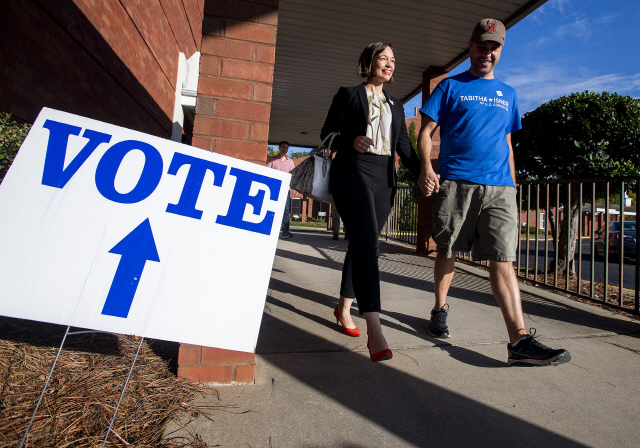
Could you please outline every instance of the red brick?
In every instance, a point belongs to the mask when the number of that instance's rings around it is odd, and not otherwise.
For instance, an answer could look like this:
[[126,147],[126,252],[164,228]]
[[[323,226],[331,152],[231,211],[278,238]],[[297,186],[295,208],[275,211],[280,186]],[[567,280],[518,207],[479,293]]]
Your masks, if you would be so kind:
[[[161,5],[165,11],[166,16],[172,28],[176,34],[176,39],[183,53],[190,55],[197,51],[196,44],[187,16],[185,15],[183,3],[170,0],[160,0]],[[90,0],[94,6],[96,2],[95,0]],[[148,2],[149,7],[153,7],[151,2]]]
[[209,75],[213,75],[217,76],[220,75],[220,58],[208,55],[203,54],[200,60],[200,65],[199,69],[201,74]]
[[245,21],[257,21],[258,13],[258,5],[250,3],[231,0],[207,0],[205,3],[204,13],[219,17],[225,17]]
[[231,118],[242,119],[260,122],[269,122],[270,112],[270,104],[260,104],[251,102],[228,100],[230,99],[220,99],[218,106],[218,116],[222,117]]
[[202,44],[202,53],[205,54],[236,59],[247,60],[251,60],[254,52],[255,44],[253,43],[234,40],[216,37],[204,36]]
[[248,100],[251,99],[251,83],[244,81],[240,81],[229,79],[225,79],[218,77],[208,77],[204,76],[199,79],[198,88],[198,93],[215,96],[222,97]]
[[236,378],[235,380],[237,384],[255,384],[255,365],[238,365],[236,368]]
[[208,151],[212,151],[212,140],[213,139],[195,136],[192,139],[192,146],[195,147],[203,149]]
[[199,115],[195,116],[193,133],[196,134],[210,135],[211,123],[212,119],[207,116]]
[[253,92],[252,99],[256,101],[263,102],[271,103],[272,96],[272,89],[270,85],[264,84],[259,84],[257,83],[253,85]]
[[232,366],[202,366],[182,367],[178,366],[178,377],[193,382],[216,383],[223,384],[231,384],[233,372]]
[[265,123],[254,123],[251,125],[250,136],[250,140],[255,141],[260,141],[258,142],[264,141],[264,142],[268,141],[269,129],[269,124]]
[[211,364],[248,363],[255,363],[255,354],[251,353],[208,347],[202,347],[202,365]]
[[248,125],[243,122],[232,121],[226,120],[214,119],[211,124],[210,135],[220,137],[233,138],[238,139],[242,139],[246,138],[247,130]]
[[267,151],[267,143],[247,142],[248,141],[228,140],[218,139],[216,142],[215,152],[217,153],[244,160],[253,161],[260,161],[265,159]]
[[257,51],[256,60],[259,62],[273,64],[275,63],[275,46],[261,45],[257,47]]
[[258,22],[271,25],[278,25],[278,16],[277,9],[268,7],[260,7],[258,15]]
[[180,344],[179,349],[178,361],[178,365],[181,366],[196,365],[200,363],[200,346],[193,345],[187,344]]
[[273,78],[273,65],[269,65],[252,62],[239,61],[235,60],[224,59],[222,62],[222,76],[225,77],[257,81],[266,82],[272,82]]
[[227,20],[225,31],[225,36],[231,38],[247,41],[257,42],[276,45],[276,39],[277,27],[269,25],[257,24],[258,23],[239,22],[231,20]]
[[[129,2],[126,9],[118,2],[73,2],[77,8],[67,8],[56,2],[5,2],[14,6],[3,8],[7,37],[0,52],[12,62],[5,64],[7,68],[13,68],[11,79],[30,90],[16,93],[25,100],[34,103],[27,106],[24,101],[9,101],[25,118],[35,116],[44,105],[164,137],[170,136],[175,94],[174,77],[167,82],[166,73],[175,73],[177,60],[175,56],[178,49],[195,48],[193,35],[186,20],[166,14],[160,2]],[[141,87],[147,95],[133,95]],[[131,112],[125,118],[122,109]],[[163,38],[171,34],[170,42]],[[182,50],[189,55],[194,51]]]
[[202,95],[198,95],[196,105],[196,114],[210,115],[210,116],[214,115],[214,111],[217,111],[217,102],[216,98],[206,96]]

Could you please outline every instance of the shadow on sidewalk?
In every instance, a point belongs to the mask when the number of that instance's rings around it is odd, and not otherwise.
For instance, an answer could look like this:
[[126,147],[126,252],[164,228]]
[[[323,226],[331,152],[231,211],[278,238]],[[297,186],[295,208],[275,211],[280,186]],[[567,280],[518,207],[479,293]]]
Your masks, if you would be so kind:
[[[517,444],[523,446],[549,446],[580,447],[584,446],[562,436],[394,368],[388,363],[372,363],[366,355],[346,351],[341,347],[265,314],[263,321],[264,326],[281,331],[291,339],[308,341],[314,347],[326,346],[329,353],[306,353],[302,359],[300,354],[283,354],[261,355],[266,361],[329,398],[417,447],[450,446],[511,446]],[[462,347],[440,347],[455,358],[480,367],[499,367],[505,364],[494,360],[489,361]],[[362,446],[374,446],[375,434],[370,439],[362,441]],[[261,331],[261,338],[272,331]],[[277,380],[272,378],[272,384],[277,388]],[[346,429],[336,428],[337,435]]]
[[[640,338],[640,324],[589,312],[566,303],[554,301],[540,294],[521,291],[523,312],[534,321],[537,317],[623,334]],[[381,241],[380,281],[424,292],[433,292],[433,259],[416,254],[412,248]],[[276,251],[276,256],[332,270],[341,271],[346,244],[331,240],[330,234],[315,232],[303,232],[298,243],[307,245],[322,254],[322,258],[281,248]],[[491,291],[488,276],[457,267],[453,283],[449,291],[449,297],[497,308],[497,303]],[[390,317],[410,327],[413,331],[383,319],[383,325],[410,334],[440,346],[441,342],[429,337],[426,332],[427,315],[422,318],[401,313],[383,310],[382,314]],[[298,286],[272,278],[270,288],[297,296],[301,299],[324,304],[331,309],[337,304],[338,298],[307,290]],[[402,266],[397,270],[396,265]]]
[[[290,338],[287,332],[289,325],[276,318],[270,320],[265,317],[262,323],[259,340],[256,350],[257,354],[266,354],[304,352],[348,351],[348,349],[336,345],[332,348],[328,348],[325,342],[318,345],[313,345],[315,337]],[[453,358],[467,364],[479,367],[506,367],[506,363],[498,361],[463,347],[455,346],[445,341],[435,339],[429,336],[426,331],[427,325],[425,319],[392,312],[383,313],[397,319],[397,315],[407,319],[405,323],[415,329],[413,333],[406,328],[381,316],[383,326],[410,334],[420,339],[430,346],[438,346],[441,350],[445,351]],[[267,308],[272,304],[301,316],[334,331],[341,332],[340,327],[336,325],[332,317],[332,311],[337,303],[337,299],[331,296],[306,289],[272,278],[270,284],[270,289],[320,303],[327,306],[327,316],[320,316],[300,310],[293,305],[271,296],[267,297]]]

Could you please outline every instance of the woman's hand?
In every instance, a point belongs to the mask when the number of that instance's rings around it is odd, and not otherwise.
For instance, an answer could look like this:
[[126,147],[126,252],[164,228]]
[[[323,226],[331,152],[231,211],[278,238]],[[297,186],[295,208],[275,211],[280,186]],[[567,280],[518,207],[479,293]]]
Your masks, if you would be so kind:
[[355,150],[361,153],[363,153],[367,152],[368,148],[374,143],[373,140],[365,136],[357,136],[353,142],[353,146]]
[[419,187],[425,195],[425,196],[429,196],[439,191],[439,185],[440,175],[436,174],[432,169],[425,169],[423,168],[419,177],[417,183]]

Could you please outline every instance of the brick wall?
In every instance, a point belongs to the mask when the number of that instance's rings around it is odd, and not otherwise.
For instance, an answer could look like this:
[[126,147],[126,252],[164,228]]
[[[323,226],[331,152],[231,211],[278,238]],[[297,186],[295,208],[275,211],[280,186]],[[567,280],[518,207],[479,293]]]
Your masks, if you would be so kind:
[[155,2],[143,2],[132,0],[108,0],[97,2],[90,0],[2,0],[0,7],[0,110],[11,113],[19,120],[33,122],[42,107],[50,107],[164,137],[171,137],[178,53],[183,52],[188,58],[200,47],[203,10],[203,0],[162,0]]
[[193,382],[203,382],[217,384],[254,384],[255,366],[255,354],[186,344],[181,344],[179,349],[178,366],[178,376]]
[[[205,0],[199,82],[192,145],[203,149],[260,164],[266,163],[277,28],[277,12],[278,0]],[[178,375],[193,381],[202,381],[223,384],[245,384],[254,382],[255,366],[255,354],[250,354],[181,344],[179,354]]]
[[277,25],[277,0],[206,0],[204,7],[204,14],[201,64],[194,130],[193,145],[211,151],[262,164],[266,162]]

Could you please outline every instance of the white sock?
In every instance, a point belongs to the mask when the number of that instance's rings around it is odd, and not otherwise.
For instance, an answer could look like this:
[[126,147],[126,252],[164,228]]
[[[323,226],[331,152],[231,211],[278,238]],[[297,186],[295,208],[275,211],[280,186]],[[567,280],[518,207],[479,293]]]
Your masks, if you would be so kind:
[[510,346],[514,347],[516,345],[521,341],[525,339],[526,339],[526,335],[524,336],[523,336],[514,343],[510,343]]

